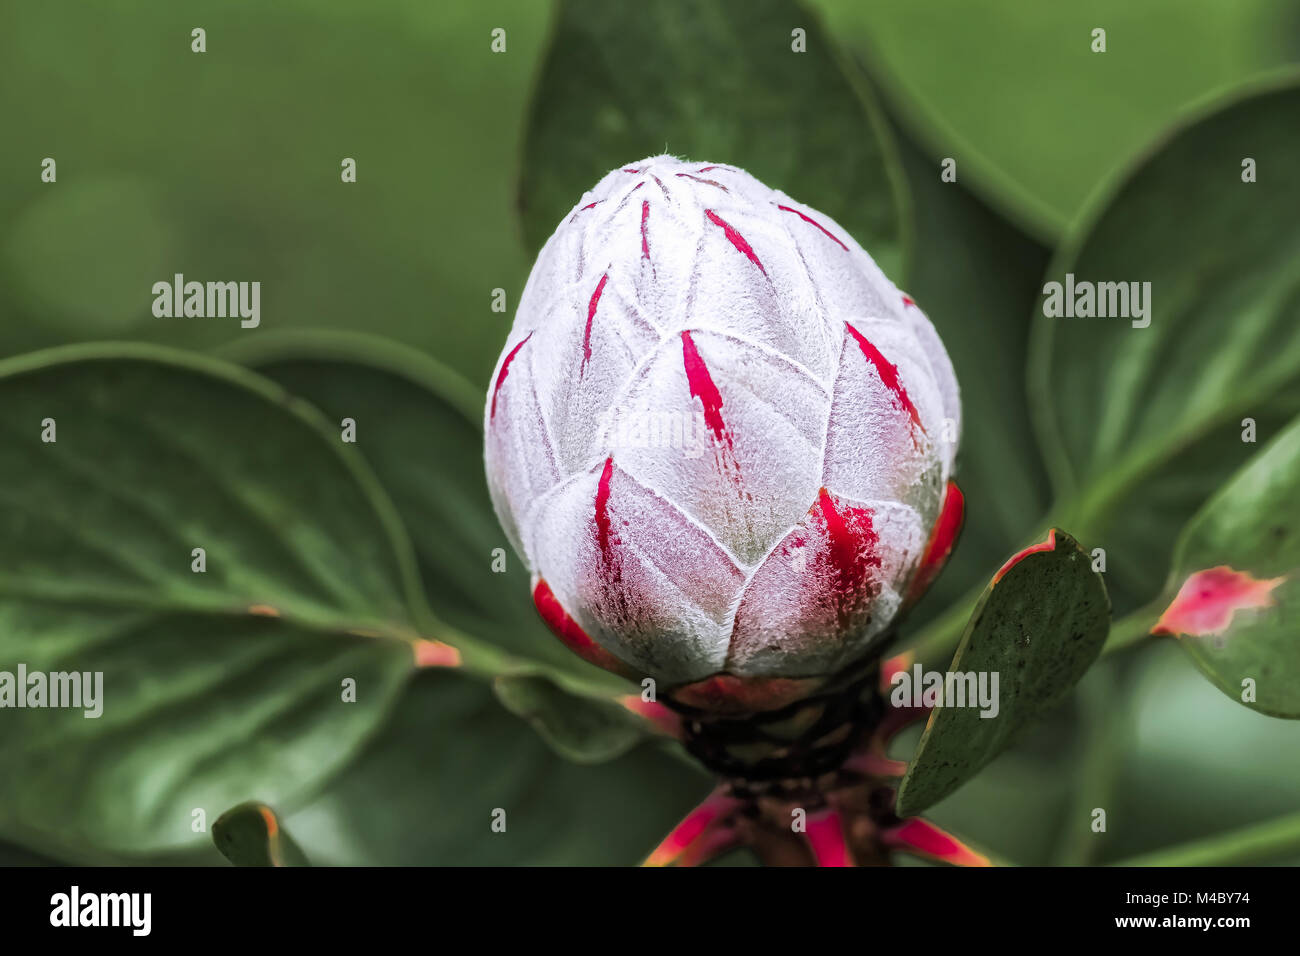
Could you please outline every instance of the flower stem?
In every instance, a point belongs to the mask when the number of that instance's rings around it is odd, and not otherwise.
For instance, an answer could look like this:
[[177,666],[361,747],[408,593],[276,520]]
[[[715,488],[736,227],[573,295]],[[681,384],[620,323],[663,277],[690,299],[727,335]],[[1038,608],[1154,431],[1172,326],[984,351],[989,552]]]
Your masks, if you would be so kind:
[[1222,834],[1118,861],[1111,865],[1144,867],[1167,866],[1243,865],[1269,861],[1291,854],[1300,854],[1300,812],[1266,822],[1245,827]]

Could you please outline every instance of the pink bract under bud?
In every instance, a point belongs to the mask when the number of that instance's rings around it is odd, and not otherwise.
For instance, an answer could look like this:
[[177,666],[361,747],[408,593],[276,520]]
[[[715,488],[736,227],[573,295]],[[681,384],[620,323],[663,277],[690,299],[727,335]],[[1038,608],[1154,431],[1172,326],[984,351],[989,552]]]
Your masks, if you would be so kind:
[[950,360],[929,321],[838,223],[731,166],[684,162],[661,155],[610,172],[565,218],[537,258],[492,380],[485,413],[487,474],[497,514],[533,574],[537,607],[560,638],[589,660],[638,678],[646,675],[703,707],[723,696],[787,699],[877,649],[902,605],[927,583],[951,546],[960,517],[960,494],[948,488],[960,426],[958,390]]

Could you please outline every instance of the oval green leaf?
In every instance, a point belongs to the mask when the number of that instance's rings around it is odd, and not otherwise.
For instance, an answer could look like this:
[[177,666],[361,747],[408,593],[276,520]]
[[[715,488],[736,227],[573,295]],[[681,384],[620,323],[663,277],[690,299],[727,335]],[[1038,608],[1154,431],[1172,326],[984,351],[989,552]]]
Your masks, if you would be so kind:
[[1300,652],[1297,648],[1297,624],[1300,618],[1300,425],[1298,418],[1224,486],[1191,521],[1178,542],[1173,569],[1163,600],[1167,607],[1154,632],[1174,635],[1209,680],[1231,698],[1257,711],[1281,717],[1300,718]]
[[284,828],[275,812],[264,803],[248,802],[228,810],[215,821],[212,828],[213,842],[221,853],[235,866],[270,867],[298,867],[311,865],[302,851]]
[[424,610],[413,556],[395,511],[360,458],[317,413],[270,382],[236,366],[149,346],[93,345],[54,350],[0,363],[0,649],[0,669],[13,675],[8,689],[34,703],[40,674],[67,673],[60,689],[68,701],[81,691],[80,707],[5,709],[0,729],[6,772],[0,776],[0,834],[31,848],[83,863],[184,851],[205,840],[196,811],[211,817],[254,792],[290,808],[334,771],[381,725],[415,666],[417,639],[447,637]]
[[[905,193],[890,137],[867,90],[847,79],[828,40],[812,15],[790,0],[674,0],[621,6],[596,0],[561,0],[552,44],[537,87],[527,133],[520,188],[525,240],[533,252],[539,249],[582,195],[610,170],[662,152],[697,160],[738,165],[766,183],[833,217],[870,253],[887,275],[898,276],[905,252]],[[801,30],[807,53],[795,52]]]
[[[964,706],[934,707],[898,793],[897,808],[899,815],[915,815],[949,795],[996,757],[1019,731],[1057,701],[1081,678],[1100,653],[1108,630],[1110,607],[1102,577],[1092,570],[1090,558],[1070,535],[1054,529],[1046,541],[1014,556],[992,579],[969,623],[947,674],[972,675],[991,693],[992,707],[971,706],[969,696]],[[906,685],[896,685],[890,696],[902,693]]]
[[[1047,317],[1040,302],[1030,373],[1031,401],[1059,500],[1055,518],[1107,552],[1108,583],[1118,611],[1125,612],[1154,598],[1166,573],[1175,539],[1191,515],[1257,447],[1242,440],[1250,418],[1261,442],[1274,434],[1300,410],[1300,270],[1300,179],[1292,174],[1300,143],[1300,90],[1294,74],[1215,109],[1171,135],[1107,195],[1062,252],[1047,278],[1060,284],[1061,308],[1072,299],[1077,307],[1104,282],[1122,284],[1104,292],[1108,312],[1120,311],[1135,282],[1144,304],[1127,318]],[[1251,161],[1257,181],[1242,181]]]

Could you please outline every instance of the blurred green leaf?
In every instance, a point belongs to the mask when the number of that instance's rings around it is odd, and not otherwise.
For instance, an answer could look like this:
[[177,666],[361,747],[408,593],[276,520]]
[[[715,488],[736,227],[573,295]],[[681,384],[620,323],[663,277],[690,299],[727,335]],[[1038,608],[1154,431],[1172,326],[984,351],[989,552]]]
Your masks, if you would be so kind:
[[948,672],[998,676],[997,712],[986,718],[978,706],[937,706],[933,710],[898,793],[898,813],[915,816],[956,789],[1000,753],[1021,728],[1037,718],[1077,682],[1100,653],[1109,624],[1109,603],[1101,576],[1092,571],[1089,558],[1072,537],[1056,529],[1044,545],[1034,546],[1016,557],[994,577],[972,617]]
[[[294,0],[272,4],[202,1],[126,0],[89,11],[81,0],[44,0],[39,4],[5,4],[0,32],[0,105],[6,146],[0,159],[0,357],[71,341],[121,336],[199,349],[271,330],[361,327],[433,352],[472,378],[486,382],[511,318],[490,310],[492,289],[505,288],[514,302],[531,264],[512,220],[523,112],[547,35],[550,4],[533,0],[477,0],[473,3],[430,3],[423,0]],[[196,280],[262,281],[262,329],[243,332],[235,320],[154,318],[150,285],[177,272]],[[207,30],[207,53],[191,53],[191,29]],[[508,31],[508,53],[491,52],[491,30]],[[57,183],[41,183],[41,161],[57,160]],[[357,160],[357,183],[340,181],[345,156]]]
[[[677,822],[707,794],[712,784],[705,773],[659,744],[643,743],[625,755],[598,765],[578,765],[557,755],[516,717],[504,711],[486,684],[454,671],[423,671],[411,682],[391,718],[347,772],[338,774],[315,800],[285,818],[288,825],[315,865],[633,865],[639,863]],[[492,827],[503,812],[504,832]]]
[[[628,6],[592,0],[561,0],[552,46],[537,87],[527,134],[519,195],[527,245],[536,252],[587,190],[612,169],[663,152],[695,160],[738,165],[766,183],[831,216],[865,247],[887,275],[898,276],[906,252],[905,193],[889,134],[867,90],[848,79],[813,16],[790,0],[656,0]],[[807,53],[792,51],[794,29],[806,31]]]
[[[1300,61],[1300,11],[1292,0],[1143,0],[1091,0],[1086,4],[1025,2],[1018,0],[884,0],[810,0],[824,16],[835,37],[868,60],[879,86],[904,108],[907,122],[938,155],[956,157],[960,180],[976,187],[1042,236],[1054,236],[1068,227],[1096,186],[1167,126],[1184,105],[1246,80],[1261,71]],[[1092,53],[1093,29],[1106,30],[1106,53]]]
[[900,150],[911,191],[915,221],[915,255],[904,286],[934,324],[953,363],[961,389],[963,428],[956,478],[966,497],[966,512],[961,536],[951,559],[910,620],[909,627],[926,620],[986,582],[990,574],[1034,532],[1050,502],[1047,477],[1031,426],[1024,373],[1032,312],[1050,252],[957,183],[941,182],[939,159],[927,155],[896,122]]
[[[1293,813],[1300,804],[1300,724],[1263,715],[1227,698],[1191,666],[1172,640],[1153,643],[1147,653],[1127,659],[1137,664],[1138,678],[1128,698],[1135,712],[1133,744],[1120,755],[1120,768],[1112,799],[1105,804],[1107,832],[1094,838],[1102,841],[1104,861],[1120,860]],[[1291,853],[1288,863],[1300,865],[1300,853]],[[1079,820],[1078,826],[1088,826],[1092,820]],[[1102,667],[1089,672],[1088,681]]]
[[[85,862],[113,854],[147,855],[188,848],[203,838],[192,829],[194,810],[215,813],[254,792],[289,807],[338,767],[384,720],[414,667],[413,640],[444,636],[423,607],[413,557],[398,518],[368,469],[319,415],[269,382],[234,366],[155,347],[102,345],[53,350],[0,363],[0,530],[0,658],[5,670],[103,672],[96,703],[80,709],[8,709],[0,730],[6,772],[0,776],[0,833],[33,848]],[[205,573],[193,572],[194,548],[205,548]],[[356,681],[356,702],[342,700],[346,679]],[[56,428],[57,442],[41,441],[47,426]]]
[[[1054,281],[1150,282],[1149,327],[1133,327],[1128,318],[1050,318],[1038,311],[1030,370],[1031,402],[1059,501],[1053,518],[1107,553],[1108,585],[1118,613],[1126,612],[1154,598],[1166,573],[1175,538],[1191,515],[1257,447],[1242,440],[1244,418],[1254,418],[1260,440],[1267,440],[1300,410],[1300,277],[1300,179],[1291,174],[1300,145],[1300,90],[1293,75],[1242,96],[1185,125],[1163,142],[1093,209],[1086,224],[1064,247],[1048,277]],[[1257,161],[1258,183],[1241,181],[1245,157]]]
[[276,867],[298,867],[311,865],[291,836],[286,832],[274,811],[264,803],[248,802],[226,811],[213,823],[212,832],[214,844],[229,861],[237,866]]
[[497,697],[510,712],[529,721],[560,755],[581,763],[597,763],[619,756],[650,734],[646,721],[612,700],[584,699],[565,693],[548,679],[540,677],[503,675],[492,682]]
[[[1164,600],[1170,605],[1160,623],[1178,635],[1178,641],[1206,676],[1229,697],[1262,713],[1300,719],[1300,657],[1296,644],[1296,621],[1300,619],[1300,531],[1296,525],[1296,510],[1300,497],[1300,421],[1296,420],[1254,457],[1197,513],[1179,540]],[[1244,700],[1243,684],[1250,680],[1254,699]]]
[[399,511],[414,542],[426,594],[439,617],[461,630],[492,643],[519,660],[501,666],[519,674],[531,663],[573,691],[604,696],[630,691],[631,684],[582,660],[566,648],[544,627],[532,603],[529,574],[521,559],[513,554],[494,512],[486,487],[481,423],[484,397],[455,374],[431,359],[379,338],[348,333],[302,333],[263,337],[223,351],[226,356],[246,364],[317,407],[336,423],[351,417],[356,423],[356,448],[370,464]]

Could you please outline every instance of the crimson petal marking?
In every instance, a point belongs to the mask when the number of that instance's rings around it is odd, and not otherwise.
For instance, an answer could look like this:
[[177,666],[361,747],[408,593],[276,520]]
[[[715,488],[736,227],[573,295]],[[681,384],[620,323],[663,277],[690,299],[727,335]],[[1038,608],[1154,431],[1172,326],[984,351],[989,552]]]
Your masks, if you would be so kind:
[[873,365],[885,387],[893,394],[903,408],[909,415],[914,425],[924,433],[926,431],[920,420],[919,413],[911,401],[904,387],[899,379],[897,366],[889,362],[880,351],[846,320],[846,327],[857,342],[865,357]]
[[706,365],[700,356],[688,330],[683,330],[681,334],[683,345],[683,360],[691,396],[699,399],[703,406],[706,424],[714,434],[716,440],[720,443],[725,441],[728,447],[732,447],[732,440],[721,415],[723,401],[719,391]]
[[648,242],[647,227],[649,214],[649,201],[644,199],[642,203],[641,222],[641,228],[642,250],[643,258],[648,260],[650,257]]
[[534,332],[530,331],[507,355],[498,374],[494,387],[490,415],[490,419],[495,417],[497,396],[507,376],[510,365],[521,348],[530,340]]
[[544,623],[563,644],[580,657],[590,663],[609,671],[626,676],[632,676],[631,668],[594,641],[563,607],[545,579],[539,578],[533,593],[534,604]]
[[914,601],[926,591],[946,562],[952,550],[963,524],[964,514],[964,496],[955,482],[949,481],[938,518],[932,530],[930,538],[914,576],[908,594],[908,601]]
[[827,554],[835,580],[832,590],[836,606],[837,620],[841,633],[847,631],[857,605],[860,601],[869,577],[871,568],[880,569],[882,564],[878,548],[879,538],[872,525],[872,513],[869,509],[846,506],[842,512],[838,511],[826,488],[819,490],[818,507],[828,540]]
[[724,185],[713,180],[705,179],[691,174],[683,173],[677,173],[676,176],[680,178],[687,178],[700,183],[710,185],[725,191],[729,191]]
[[778,204],[777,208],[784,211],[794,213],[806,222],[812,224],[843,249],[849,251],[847,246],[838,238],[823,226],[815,220],[796,209],[783,205]]
[[608,278],[608,269],[601,277],[589,301],[588,313],[583,340],[583,358],[580,368],[580,379],[585,373],[585,369],[591,357],[590,337],[594,318],[600,298]]
[[723,229],[725,235],[735,248],[741,252],[755,264],[766,277],[766,270],[751,246],[737,230],[711,210],[706,210],[706,215],[709,220]]
[[569,221],[572,222],[580,212],[590,210],[605,200],[597,200],[582,207],[574,212]]

